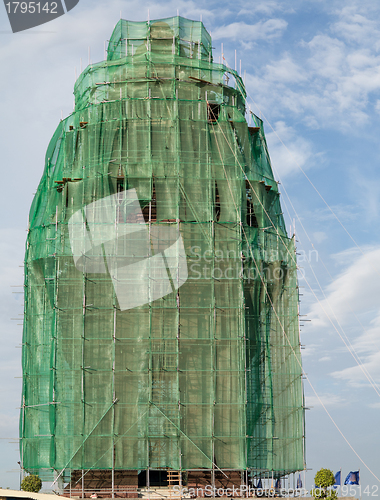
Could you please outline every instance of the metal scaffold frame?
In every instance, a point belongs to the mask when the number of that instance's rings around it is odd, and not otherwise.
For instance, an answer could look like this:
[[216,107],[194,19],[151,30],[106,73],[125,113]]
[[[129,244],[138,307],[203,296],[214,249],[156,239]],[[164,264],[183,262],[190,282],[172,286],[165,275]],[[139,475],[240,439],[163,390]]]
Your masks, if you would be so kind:
[[[280,206],[278,187],[272,172],[261,120],[253,115],[255,127],[248,127],[245,117],[245,89],[238,72],[212,61],[211,38],[202,23],[178,17],[141,23],[119,20],[110,40],[107,60],[87,67],[75,84],[75,112],[59,124],[48,147],[45,170],[31,208],[25,263],[25,313],[23,347],[23,402],[20,421],[22,468],[59,482],[59,478],[86,494],[86,480],[94,490],[97,471],[102,471],[113,498],[136,483],[137,471],[146,470],[149,488],[149,470],[165,470],[172,476],[188,470],[191,485],[209,471],[212,485],[228,480],[247,484],[254,478],[268,474],[278,478],[304,468],[304,413],[298,318],[298,294],[294,238],[288,238]],[[106,205],[108,199],[133,204],[125,195],[135,193],[140,212],[133,219],[136,249],[125,235],[122,204]],[[133,284],[118,264],[121,253],[133,266],[146,266],[147,274]],[[172,290],[158,297],[154,276],[165,276]],[[187,279],[183,275],[179,241],[183,243]],[[139,301],[138,307],[123,307],[125,299]],[[176,238],[176,255],[165,252]],[[96,205],[104,207],[100,220],[89,213],[96,214]],[[73,220],[84,220],[78,231]],[[151,243],[146,251],[144,237]]]

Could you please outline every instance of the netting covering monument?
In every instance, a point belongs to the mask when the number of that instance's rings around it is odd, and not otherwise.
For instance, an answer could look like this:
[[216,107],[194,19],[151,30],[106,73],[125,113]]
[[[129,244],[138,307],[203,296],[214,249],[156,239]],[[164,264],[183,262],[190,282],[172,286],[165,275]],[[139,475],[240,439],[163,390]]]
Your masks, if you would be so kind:
[[272,172],[261,120],[254,116],[254,126],[249,128],[245,119],[245,88],[238,73],[212,60],[211,39],[202,23],[177,17],[151,22],[118,21],[109,43],[107,60],[87,67],[75,84],[75,112],[59,124],[47,150],[45,169],[31,208],[25,263],[25,309],[23,347],[23,394],[20,425],[22,467],[49,477],[81,477],[83,471],[111,471],[114,488],[116,471],[188,470],[188,481],[200,473],[242,471],[253,476],[270,473],[278,477],[304,468],[303,437],[303,400],[298,321],[298,298],[294,238],[288,238],[280,205],[278,187]]

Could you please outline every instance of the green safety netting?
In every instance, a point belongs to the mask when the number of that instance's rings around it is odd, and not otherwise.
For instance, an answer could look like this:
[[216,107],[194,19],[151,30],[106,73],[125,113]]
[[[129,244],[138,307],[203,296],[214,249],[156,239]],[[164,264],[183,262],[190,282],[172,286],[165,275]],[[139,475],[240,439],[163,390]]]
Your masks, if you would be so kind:
[[211,39],[202,23],[176,17],[147,23],[119,20],[109,43],[107,61],[88,66],[75,84],[75,112],[59,124],[48,147],[44,172],[32,205],[25,261],[25,312],[23,342],[23,394],[20,425],[22,466],[29,471],[45,471],[45,477],[61,470],[170,468],[176,470],[216,468],[275,472],[278,476],[304,468],[303,428],[303,400],[298,321],[298,297],[294,239],[288,238],[281,211],[278,188],[272,172],[261,120],[254,115],[252,128],[245,121],[245,88],[238,73],[212,60]]

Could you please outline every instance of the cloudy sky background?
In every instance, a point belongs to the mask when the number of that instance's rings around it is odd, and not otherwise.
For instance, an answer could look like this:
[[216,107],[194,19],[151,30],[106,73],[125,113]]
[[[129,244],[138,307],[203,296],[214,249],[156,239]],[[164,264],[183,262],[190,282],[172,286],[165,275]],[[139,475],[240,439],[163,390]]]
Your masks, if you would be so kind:
[[[29,207],[43,170],[46,147],[60,119],[72,112],[75,72],[88,64],[89,46],[92,63],[104,59],[104,41],[108,40],[121,12],[123,18],[139,21],[155,19],[179,15],[203,22],[213,37],[214,61],[220,60],[222,42],[226,61],[233,67],[236,49],[249,94],[248,104],[255,113],[263,118],[275,175],[281,181],[282,205],[288,228],[295,222],[300,266],[301,312],[309,321],[301,323],[304,369],[327,409],[356,452],[376,475],[380,475],[379,433],[380,389],[380,239],[379,231],[380,192],[380,5],[372,0],[295,0],[217,1],[82,0],[69,14],[40,27],[12,35],[4,6],[0,8],[0,149],[1,153],[0,238],[0,486],[18,488],[18,410],[21,388],[21,337],[23,257]],[[319,468],[343,469],[343,475],[360,468],[363,489],[378,483],[337,431],[319,401],[305,380],[306,403],[313,408],[307,412],[307,477],[308,487]],[[359,367],[354,359],[360,359],[364,367]]]

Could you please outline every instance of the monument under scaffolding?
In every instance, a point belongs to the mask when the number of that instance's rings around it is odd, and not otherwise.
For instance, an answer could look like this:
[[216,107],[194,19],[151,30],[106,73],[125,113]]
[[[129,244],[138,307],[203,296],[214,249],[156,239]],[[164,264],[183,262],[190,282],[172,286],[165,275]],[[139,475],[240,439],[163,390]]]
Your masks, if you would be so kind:
[[60,123],[48,147],[44,173],[32,204],[25,261],[25,310],[23,344],[23,390],[20,426],[22,468],[47,480],[59,478],[78,490],[109,488],[112,497],[141,483],[150,484],[159,471],[170,471],[160,482],[198,484],[247,483],[254,477],[280,477],[304,468],[304,413],[298,319],[298,294],[294,239],[287,236],[261,120],[254,115],[252,128],[245,122],[245,87],[237,72],[213,61],[210,36],[202,23],[178,17],[141,23],[119,20],[110,39],[107,60],[87,67],[75,84],[75,111]]

